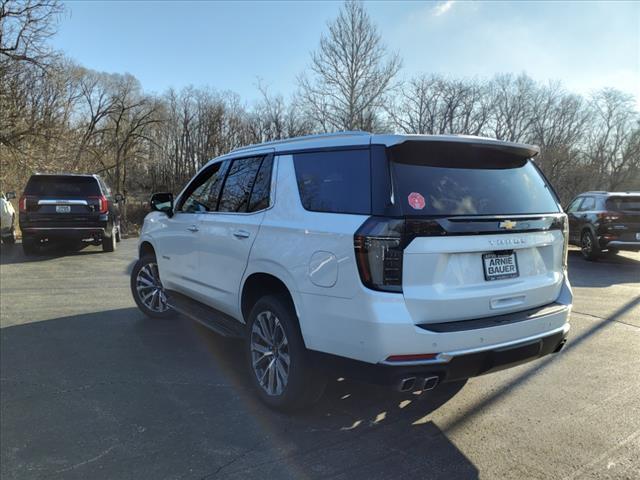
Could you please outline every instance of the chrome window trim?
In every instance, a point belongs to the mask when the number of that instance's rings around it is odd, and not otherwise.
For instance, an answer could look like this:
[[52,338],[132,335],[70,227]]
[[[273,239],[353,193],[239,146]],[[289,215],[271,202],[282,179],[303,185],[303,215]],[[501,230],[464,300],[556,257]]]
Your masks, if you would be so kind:
[[42,199],[38,201],[38,205],[88,205],[88,202],[85,200],[50,199]]

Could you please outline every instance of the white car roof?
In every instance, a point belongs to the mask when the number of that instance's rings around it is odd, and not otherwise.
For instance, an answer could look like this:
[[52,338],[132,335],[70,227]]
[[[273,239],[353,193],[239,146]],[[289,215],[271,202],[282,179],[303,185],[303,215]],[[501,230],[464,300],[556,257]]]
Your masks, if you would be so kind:
[[229,153],[209,162],[213,163],[228,158],[254,154],[288,152],[303,150],[374,145],[384,145],[389,147],[408,141],[441,142],[453,142],[489,146],[503,151],[510,150],[514,153],[521,156],[532,157],[538,154],[540,150],[538,146],[504,141],[484,137],[465,135],[407,135],[385,134],[373,134],[361,131],[345,131],[333,133],[303,136],[251,145],[234,149]]

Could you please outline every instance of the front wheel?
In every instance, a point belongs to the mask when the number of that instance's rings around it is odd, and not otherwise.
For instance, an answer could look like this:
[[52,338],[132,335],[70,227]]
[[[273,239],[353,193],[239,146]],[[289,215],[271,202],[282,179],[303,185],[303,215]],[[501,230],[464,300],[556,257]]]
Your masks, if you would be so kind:
[[305,347],[294,310],[287,299],[278,296],[268,295],[260,299],[253,308],[249,317],[247,337],[247,356],[252,382],[261,400],[270,407],[282,411],[302,408],[316,402],[323,393],[326,383],[326,377],[314,367],[310,353]]
[[130,283],[133,297],[140,310],[146,315],[153,318],[164,318],[172,314],[169,306],[168,306],[165,292],[161,282],[158,267],[155,256],[151,255],[146,255],[136,262],[132,271]]

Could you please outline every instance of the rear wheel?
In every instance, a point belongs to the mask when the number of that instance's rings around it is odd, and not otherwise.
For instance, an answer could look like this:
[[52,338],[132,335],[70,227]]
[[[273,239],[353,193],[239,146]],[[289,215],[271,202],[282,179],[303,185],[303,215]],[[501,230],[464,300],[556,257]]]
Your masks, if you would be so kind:
[[161,281],[157,263],[154,255],[145,255],[136,262],[132,271],[130,283],[132,294],[137,305],[142,312],[149,317],[158,318],[164,318],[172,314],[167,302],[166,295]]
[[116,232],[117,230],[115,226],[112,229],[110,234],[108,235],[105,234],[102,240],[102,248],[104,252],[111,252],[115,251],[116,247]]
[[38,243],[36,239],[29,236],[25,236],[23,233],[22,244],[23,251],[25,255],[32,255],[38,252]]
[[326,376],[316,369],[309,353],[304,344],[293,307],[288,300],[280,296],[268,295],[260,299],[253,308],[249,317],[247,337],[247,359],[251,373],[251,380],[261,400],[270,407],[280,410],[292,410],[302,408],[316,402],[323,393],[326,383]]
[[15,228],[13,227],[12,227],[8,234],[2,237],[2,241],[3,243],[12,245],[15,244],[16,238]]
[[600,255],[601,251],[598,245],[597,241],[590,230],[585,230],[581,236],[581,252],[583,257],[587,260],[592,261],[597,260]]

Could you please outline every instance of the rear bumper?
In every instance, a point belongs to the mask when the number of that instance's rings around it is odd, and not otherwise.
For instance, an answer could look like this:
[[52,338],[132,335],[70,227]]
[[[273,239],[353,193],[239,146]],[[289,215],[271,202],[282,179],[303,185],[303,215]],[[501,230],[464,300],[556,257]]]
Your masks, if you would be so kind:
[[603,248],[614,248],[619,250],[640,251],[640,241],[622,241],[614,240],[606,243],[606,246]]
[[351,378],[382,385],[396,385],[404,378],[415,378],[420,379],[437,377],[439,383],[462,380],[516,366],[542,357],[560,351],[564,345],[569,328],[568,324],[558,330],[535,338],[524,339],[504,345],[498,345],[458,352],[448,352],[446,360],[428,363],[408,365],[371,364],[346,358],[316,352],[318,365],[335,373]]
[[39,238],[66,238],[81,239],[101,237],[105,236],[106,225],[101,226],[81,227],[21,227],[22,234]]

